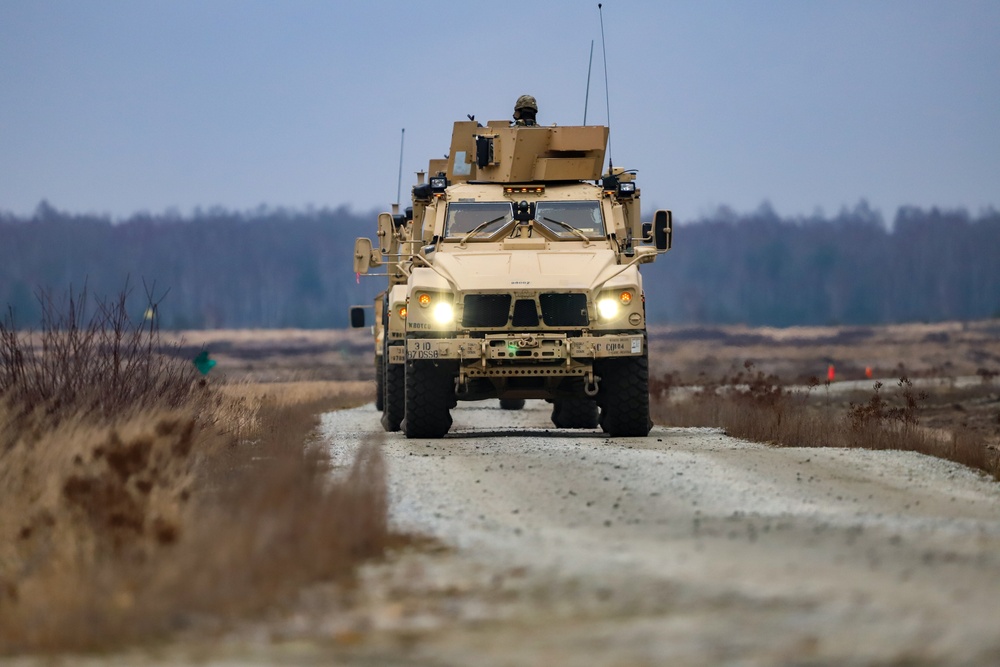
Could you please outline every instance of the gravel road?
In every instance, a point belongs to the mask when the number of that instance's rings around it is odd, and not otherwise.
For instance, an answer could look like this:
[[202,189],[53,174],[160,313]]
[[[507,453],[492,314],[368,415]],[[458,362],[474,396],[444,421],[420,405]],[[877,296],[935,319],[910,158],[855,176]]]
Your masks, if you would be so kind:
[[[363,664],[438,665],[856,665],[1000,665],[1000,485],[958,465],[912,453],[770,447],[729,438],[716,430],[656,427],[647,438],[609,438],[599,432],[553,429],[547,403],[531,400],[521,412],[502,411],[493,401],[459,405],[451,433],[443,440],[408,440],[396,433],[384,439],[395,527],[437,538],[441,548],[413,550],[365,570],[353,615],[333,614],[321,629],[345,645],[344,658]],[[376,413],[369,407],[324,415],[324,429],[336,460],[347,461],[360,442],[381,435]]]

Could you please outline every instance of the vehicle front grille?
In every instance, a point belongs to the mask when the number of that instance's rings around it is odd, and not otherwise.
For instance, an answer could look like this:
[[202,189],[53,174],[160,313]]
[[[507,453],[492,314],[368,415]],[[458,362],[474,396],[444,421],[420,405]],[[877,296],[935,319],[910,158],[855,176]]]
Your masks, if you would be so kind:
[[537,308],[535,302],[529,299],[520,299],[515,302],[512,320],[513,327],[536,327],[539,323]]
[[511,294],[471,294],[464,297],[464,311],[462,321],[462,327],[503,327],[508,323],[510,316]]
[[577,293],[542,293],[539,298],[542,314],[542,319],[547,326],[585,326],[589,324],[589,319],[587,311],[587,298],[585,294]]
[[469,294],[464,297],[464,309],[462,317],[462,326],[469,328],[503,328],[509,325],[519,328],[540,326],[538,305],[541,310],[541,322],[550,327],[583,327],[589,324],[586,293],[543,293],[539,295],[537,305],[533,299],[518,299],[511,310],[512,298],[511,294]]

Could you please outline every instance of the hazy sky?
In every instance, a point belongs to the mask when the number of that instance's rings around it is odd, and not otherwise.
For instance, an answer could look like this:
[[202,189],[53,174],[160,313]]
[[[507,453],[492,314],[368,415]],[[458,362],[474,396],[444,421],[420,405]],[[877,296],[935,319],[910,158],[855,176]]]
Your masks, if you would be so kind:
[[[600,24],[596,1],[457,2],[182,0],[0,0],[0,210],[28,213],[44,198],[60,210],[124,215],[218,205],[243,210],[263,204],[299,208],[347,205],[356,210],[386,209],[396,196],[400,130],[406,128],[403,190],[405,199],[415,171],[447,152],[452,122],[474,113],[478,120],[508,118],[517,95],[528,92],[539,99],[541,123],[582,123],[591,39],[595,45],[587,122],[606,122]],[[612,156],[616,166],[638,169],[645,208],[672,207],[681,221],[709,213],[722,204],[747,212],[767,200],[782,215],[834,213],[865,198],[890,220],[900,204],[968,208],[972,213],[1000,201],[1000,2],[995,0],[608,0],[603,3],[610,93]]]

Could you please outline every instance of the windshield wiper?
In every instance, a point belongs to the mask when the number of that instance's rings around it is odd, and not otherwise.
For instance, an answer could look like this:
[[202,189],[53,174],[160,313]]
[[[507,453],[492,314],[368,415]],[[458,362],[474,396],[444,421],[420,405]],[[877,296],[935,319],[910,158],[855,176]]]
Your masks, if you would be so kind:
[[463,236],[460,241],[459,245],[463,245],[473,236],[480,232],[485,228],[507,217],[507,213],[491,220],[486,221],[478,225]]
[[578,229],[567,223],[544,216],[541,218],[546,221],[554,223],[560,226],[574,234],[584,241],[589,245],[590,239]]

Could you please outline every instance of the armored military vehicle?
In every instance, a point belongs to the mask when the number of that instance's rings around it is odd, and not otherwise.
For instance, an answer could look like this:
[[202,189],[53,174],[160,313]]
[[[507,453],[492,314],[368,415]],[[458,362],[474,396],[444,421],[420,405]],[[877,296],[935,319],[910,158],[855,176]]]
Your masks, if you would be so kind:
[[642,223],[634,173],[614,168],[601,175],[609,129],[603,126],[509,126],[508,121],[456,121],[448,158],[430,161],[426,183],[421,174],[413,188],[410,215],[380,214],[377,250],[369,239],[356,240],[354,270],[366,274],[371,267],[385,266],[390,284],[375,305],[382,308],[382,363],[383,427],[417,438],[441,438],[451,427],[450,409],[460,400],[501,399],[503,407],[518,408],[524,399],[545,399],[552,403],[552,421],[558,428],[600,428],[613,436],[645,436],[650,431],[645,296],[639,267],[671,248],[672,224],[670,211],[657,211],[652,223]]
[[[413,241],[410,234],[412,227],[412,209],[408,208],[404,214],[399,214],[398,205],[394,205],[392,213],[379,214],[377,236],[380,248],[374,250],[369,239],[357,239],[356,253],[363,252],[372,258],[372,264],[385,267],[388,280],[388,287],[375,297],[373,309],[375,314],[372,329],[375,347],[376,409],[382,412],[382,425],[388,431],[399,431],[404,409],[404,364],[405,360],[404,329],[409,257],[413,252]],[[357,306],[351,308],[351,327],[362,327],[366,324],[363,307]]]

